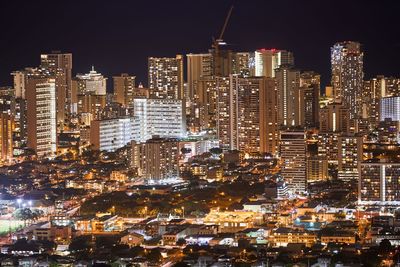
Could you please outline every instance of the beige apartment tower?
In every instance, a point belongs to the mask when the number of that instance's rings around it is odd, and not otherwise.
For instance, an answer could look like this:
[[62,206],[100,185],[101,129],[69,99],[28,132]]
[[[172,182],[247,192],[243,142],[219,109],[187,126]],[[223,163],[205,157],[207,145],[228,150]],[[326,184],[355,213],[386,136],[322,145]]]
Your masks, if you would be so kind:
[[162,57],[164,58],[150,57],[148,59],[148,85],[150,89],[150,96],[156,98],[173,99],[177,99],[184,100],[184,90],[183,67],[183,56],[177,54],[175,58],[170,58]]
[[115,102],[119,103],[125,107],[129,107],[133,105],[134,92],[135,88],[135,77],[125,73],[124,73],[119,76],[113,76]]

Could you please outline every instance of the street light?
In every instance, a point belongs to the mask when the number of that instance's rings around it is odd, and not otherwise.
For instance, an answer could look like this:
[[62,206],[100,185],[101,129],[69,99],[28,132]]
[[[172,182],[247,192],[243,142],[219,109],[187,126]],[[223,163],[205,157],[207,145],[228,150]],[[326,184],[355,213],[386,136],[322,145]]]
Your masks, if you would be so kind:
[[185,217],[185,207],[184,206],[180,207],[182,208],[182,214],[184,220]]

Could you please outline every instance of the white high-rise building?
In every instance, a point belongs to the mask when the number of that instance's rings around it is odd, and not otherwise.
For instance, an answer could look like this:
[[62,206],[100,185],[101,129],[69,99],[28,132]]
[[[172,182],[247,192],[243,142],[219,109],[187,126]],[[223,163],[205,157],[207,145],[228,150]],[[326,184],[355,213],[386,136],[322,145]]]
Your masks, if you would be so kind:
[[91,122],[90,133],[90,141],[96,150],[112,152],[118,149],[123,147],[129,143],[133,140],[134,132],[134,117],[127,117],[125,118],[115,118],[111,119],[95,120]]
[[34,150],[39,157],[48,156],[50,157],[55,155],[57,148],[57,136],[56,113],[56,96],[55,79],[46,77],[44,74],[37,72],[28,78],[26,91],[27,107],[27,126],[28,136],[27,143],[28,147]]
[[77,83],[77,91],[78,95],[88,94],[99,95],[106,95],[106,84],[107,78],[105,78],[102,74],[95,71],[93,66],[92,69],[89,73],[85,74],[78,74],[75,79]]
[[136,98],[134,101],[134,116],[135,120],[134,131],[134,140],[138,142],[144,142],[150,139],[154,136],[158,136],[162,138],[180,138],[186,136],[186,126],[184,105],[182,100],[172,99],[164,99],[152,98],[148,99],[142,98]]
[[267,49],[260,49],[254,52],[254,75],[257,76],[275,77],[275,72],[279,67],[283,65],[294,66],[294,60],[293,53],[285,50]]
[[280,138],[280,152],[282,164],[282,175],[285,180],[288,184],[289,188],[292,192],[305,192],[307,183],[306,174],[306,136],[304,131],[282,131]]
[[393,96],[389,97],[384,97],[380,99],[380,121],[384,121],[386,119],[390,119],[393,121],[399,121],[400,123],[400,97],[398,96]]

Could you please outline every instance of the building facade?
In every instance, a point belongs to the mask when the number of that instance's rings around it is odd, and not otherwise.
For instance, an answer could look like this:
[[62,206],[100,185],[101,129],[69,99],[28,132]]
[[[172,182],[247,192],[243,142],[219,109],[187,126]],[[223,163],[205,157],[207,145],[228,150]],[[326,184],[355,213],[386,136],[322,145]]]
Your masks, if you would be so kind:
[[175,58],[168,58],[164,57],[162,58],[152,57],[148,58],[148,85],[150,89],[150,93],[151,97],[156,98],[171,99],[184,100],[184,91],[183,68],[183,56],[177,54]]
[[132,150],[131,155],[131,167],[137,170],[138,175],[147,179],[153,180],[168,179],[173,179],[179,177],[179,147],[177,139],[168,139],[156,137],[151,139],[150,139],[143,143],[138,143],[132,140],[131,147]]
[[134,117],[127,117],[125,118],[116,118],[97,120],[93,120],[90,127],[90,142],[93,146],[93,149],[101,151],[113,152],[118,149],[123,147],[132,141],[134,137]]
[[306,136],[304,131],[281,131],[280,138],[280,152],[282,167],[281,172],[283,177],[288,184],[289,189],[293,192],[305,192],[307,183],[306,176]]
[[135,120],[134,129],[134,140],[138,142],[144,142],[151,139],[154,135],[165,138],[180,138],[186,136],[186,126],[184,106],[182,100],[170,99],[165,99],[151,98],[147,99],[143,98],[134,99],[134,116]]
[[125,107],[132,106],[133,104],[134,93],[135,87],[135,77],[125,73],[124,73],[119,76],[115,76],[113,77],[114,87],[114,97],[115,102],[119,103]]

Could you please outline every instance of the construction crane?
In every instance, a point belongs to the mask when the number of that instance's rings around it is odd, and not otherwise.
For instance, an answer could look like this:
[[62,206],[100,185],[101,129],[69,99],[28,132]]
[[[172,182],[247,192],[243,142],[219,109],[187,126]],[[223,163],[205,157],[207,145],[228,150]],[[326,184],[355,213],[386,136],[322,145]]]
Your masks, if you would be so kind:
[[234,7],[233,4],[230,8],[226,17],[222,28],[220,34],[218,38],[213,40],[212,48],[214,49],[218,49],[219,45],[226,44],[223,40],[223,36],[230,18]]
[[217,39],[213,38],[212,49],[211,49],[213,56],[213,74],[216,76],[222,75],[224,71],[222,70],[223,62],[222,56],[220,49],[219,50],[220,45],[224,45],[226,44],[223,40],[223,36],[230,18],[233,10],[233,4],[230,8],[228,13],[226,17],[222,28],[220,34]]

